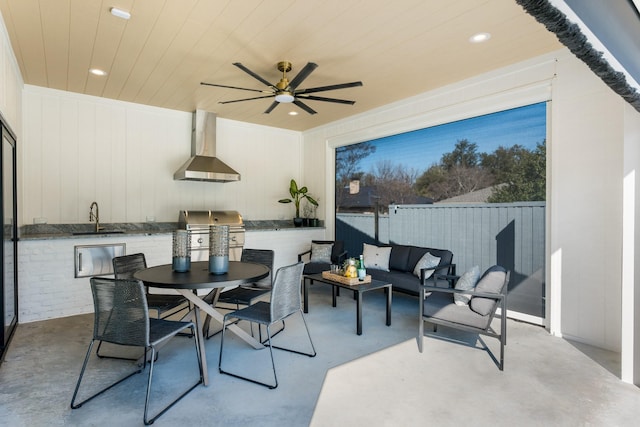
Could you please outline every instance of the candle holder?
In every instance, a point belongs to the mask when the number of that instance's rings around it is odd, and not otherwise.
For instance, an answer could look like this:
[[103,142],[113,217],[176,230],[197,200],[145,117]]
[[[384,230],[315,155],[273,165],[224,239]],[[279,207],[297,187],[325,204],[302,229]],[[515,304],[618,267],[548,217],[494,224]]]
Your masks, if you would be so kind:
[[229,265],[229,226],[227,225],[216,226],[212,225],[209,230],[209,272],[213,274],[223,274],[227,273]]
[[191,256],[191,241],[187,230],[175,230],[173,234],[172,257],[172,269],[176,272],[186,272],[190,270]]

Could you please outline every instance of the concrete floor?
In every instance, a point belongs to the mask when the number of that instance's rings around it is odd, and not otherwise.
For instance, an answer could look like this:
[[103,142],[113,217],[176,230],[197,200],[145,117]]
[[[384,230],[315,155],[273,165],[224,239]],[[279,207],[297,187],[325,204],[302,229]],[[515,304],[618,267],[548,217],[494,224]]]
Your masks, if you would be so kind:
[[[355,301],[343,292],[336,308],[332,308],[329,287],[317,284],[310,289],[310,312],[306,316],[318,354],[315,359],[275,350],[280,386],[273,391],[217,372],[220,335],[205,342],[211,385],[198,387],[156,421],[154,425],[289,426],[398,426],[499,425],[636,426],[640,417],[640,389],[619,380],[619,355],[550,336],[543,328],[509,320],[504,372],[500,372],[475,336],[440,327],[437,335],[425,337],[425,353],[419,353],[416,346],[417,316],[416,298],[394,293],[392,326],[384,326],[384,293],[364,294],[364,334],[355,335]],[[74,411],[68,407],[92,331],[93,315],[84,315],[19,325],[0,370],[0,424],[10,426],[114,425],[125,426],[142,425],[146,375],[137,375]],[[156,380],[151,411],[162,400],[186,387],[197,375],[196,359],[191,338],[178,337],[162,350],[153,376]],[[228,368],[243,369],[245,373],[258,375],[270,372],[268,351],[256,351],[228,335]],[[86,392],[98,382],[108,380],[109,375],[132,369],[131,363],[92,358]],[[301,344],[302,327],[297,318],[287,322],[286,332],[277,337],[281,344]],[[500,347],[495,339],[483,338],[495,353]],[[109,349],[116,352],[136,354],[133,350]],[[469,345],[453,344],[452,338]]]

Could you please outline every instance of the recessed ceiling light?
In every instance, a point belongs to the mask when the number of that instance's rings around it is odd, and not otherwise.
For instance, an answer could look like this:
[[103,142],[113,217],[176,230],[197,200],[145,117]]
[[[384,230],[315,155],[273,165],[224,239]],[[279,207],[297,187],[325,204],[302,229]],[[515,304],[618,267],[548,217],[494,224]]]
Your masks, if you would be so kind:
[[129,20],[131,16],[132,15],[128,12],[124,10],[113,7],[111,9],[110,7],[110,12],[112,15],[122,19]]
[[486,41],[490,39],[492,34],[484,32],[479,33],[475,34],[468,39],[472,43],[481,43]]
[[103,70],[95,68],[93,68],[89,70],[90,73],[97,76],[106,76],[107,74],[107,72]]
[[288,114],[292,116],[294,116],[298,115],[298,112],[296,111],[290,111]]

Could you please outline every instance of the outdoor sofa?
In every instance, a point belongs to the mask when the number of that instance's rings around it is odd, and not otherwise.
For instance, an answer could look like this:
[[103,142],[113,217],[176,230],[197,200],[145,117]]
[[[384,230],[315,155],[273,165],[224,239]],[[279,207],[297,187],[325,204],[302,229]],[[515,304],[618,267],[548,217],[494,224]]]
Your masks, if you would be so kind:
[[[456,276],[456,266],[452,263],[453,253],[448,250],[396,244],[387,244],[379,246],[365,244],[363,246],[363,253],[366,270],[368,275],[375,279],[391,283],[393,290],[403,292],[411,295],[418,296],[420,287],[425,285],[426,279],[431,286],[450,287],[450,280],[439,276]],[[344,249],[344,242],[339,240],[335,241],[323,241],[313,240],[310,249],[298,255],[298,261],[304,261],[307,257],[311,258],[305,263],[304,274],[317,274],[330,269],[330,263],[342,265],[347,258],[347,253]],[[434,273],[438,273],[438,277],[432,277]]]
[[[367,274],[371,275],[372,279],[384,281],[392,284],[393,290],[417,296],[419,295],[420,287],[426,285],[425,280],[428,280],[431,286],[446,287],[450,286],[449,280],[439,276],[456,276],[456,266],[452,262],[453,254],[450,250],[395,244],[383,245],[379,246],[364,244],[363,249],[364,261]],[[434,273],[439,273],[437,278],[431,277]]]

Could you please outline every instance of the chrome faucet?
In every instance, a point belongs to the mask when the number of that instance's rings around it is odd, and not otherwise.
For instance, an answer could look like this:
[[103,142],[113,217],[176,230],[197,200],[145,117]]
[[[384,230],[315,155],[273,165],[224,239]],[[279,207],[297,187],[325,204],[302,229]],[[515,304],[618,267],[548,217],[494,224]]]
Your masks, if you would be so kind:
[[[105,227],[100,227],[99,222],[99,208],[97,202],[94,201],[90,206],[89,221],[91,222],[95,220],[96,225],[95,227],[95,231],[96,233]],[[93,210],[95,206],[95,215],[93,211]]]

